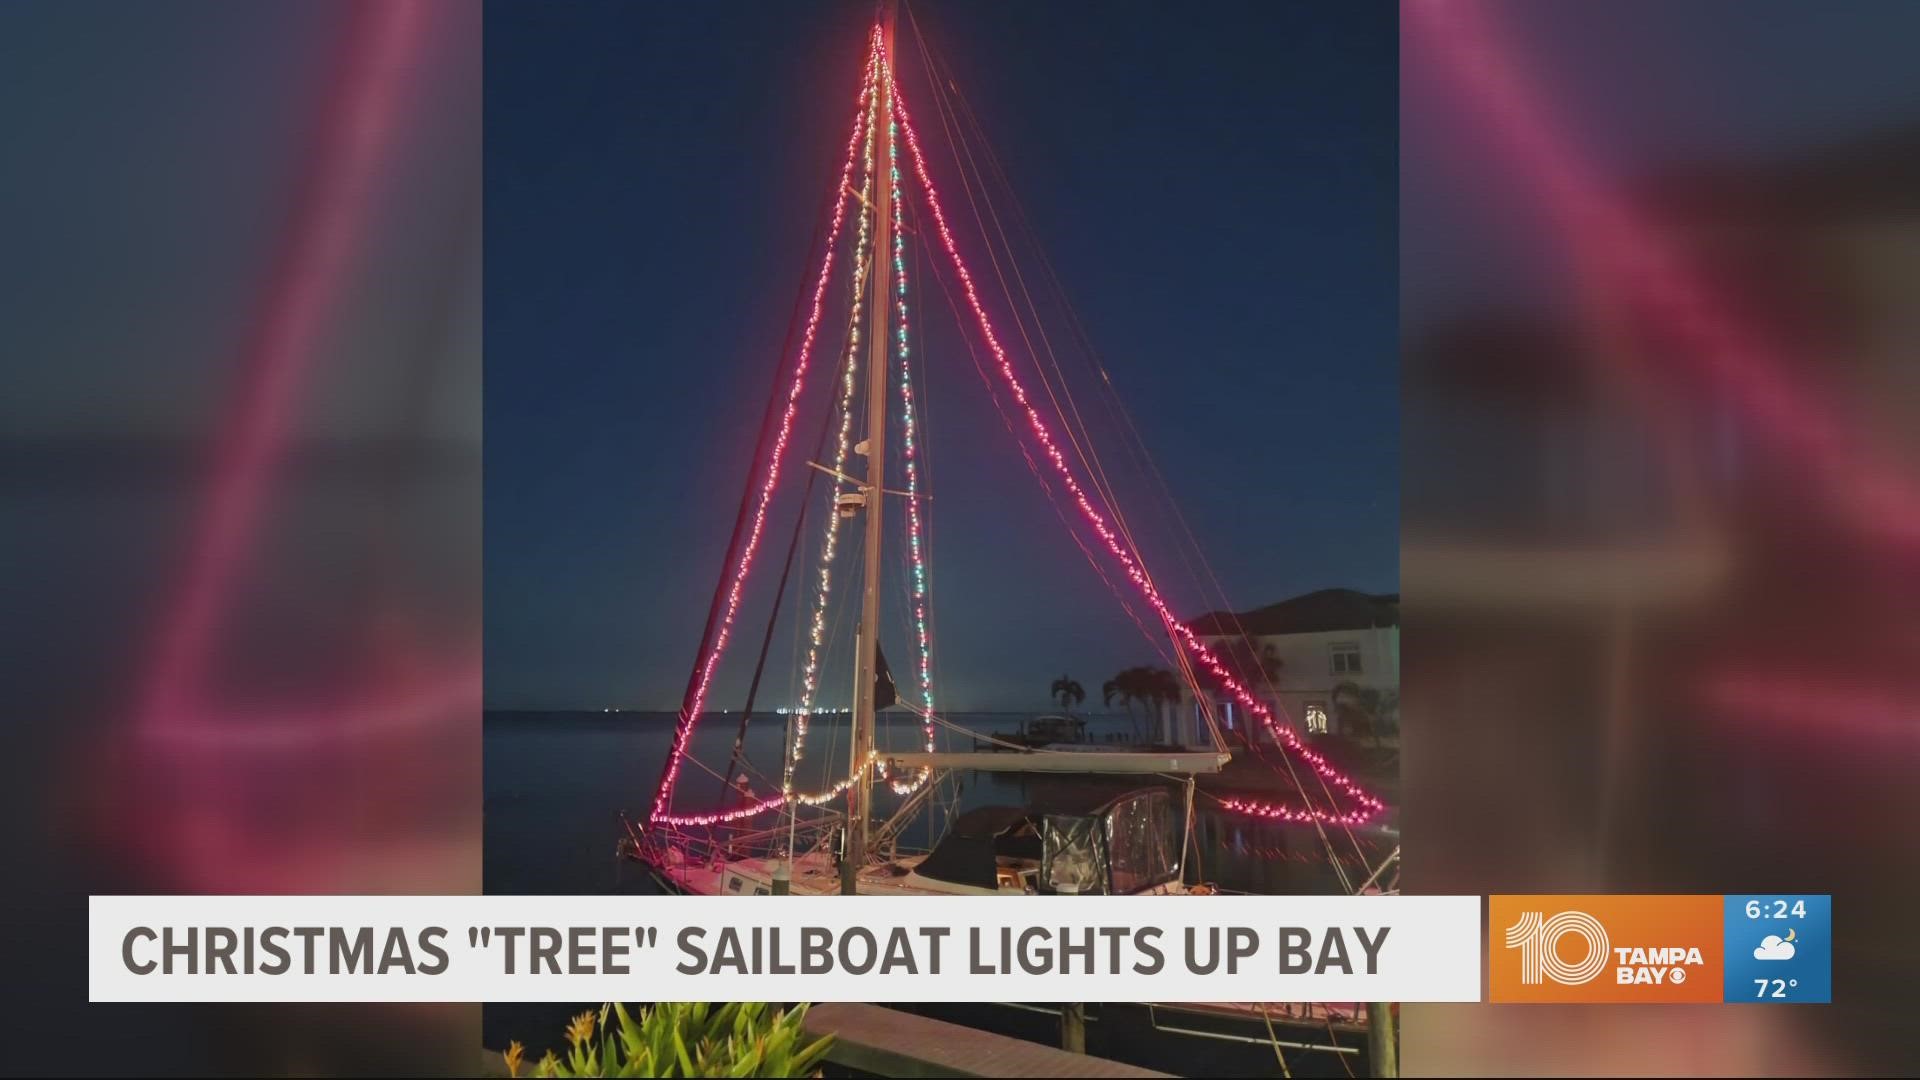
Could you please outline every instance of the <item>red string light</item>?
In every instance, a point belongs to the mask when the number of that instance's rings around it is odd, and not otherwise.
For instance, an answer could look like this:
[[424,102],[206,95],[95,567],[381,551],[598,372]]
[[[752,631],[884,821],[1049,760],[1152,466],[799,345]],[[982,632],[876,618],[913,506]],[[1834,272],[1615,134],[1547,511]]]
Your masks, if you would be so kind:
[[[818,330],[834,263],[834,251],[845,218],[846,192],[857,155],[869,96],[877,91],[879,55],[877,48],[870,56],[841,173],[833,217],[807,323],[777,437],[767,465],[752,526],[733,573],[721,625],[706,656],[700,660],[700,677],[678,717],[666,775],[657,791],[648,821],[678,824],[710,824],[714,821],[669,818],[667,811],[693,728],[701,713],[714,672],[728,642],[744,588],[760,540],[789,440]],[[764,801],[776,806],[785,800],[785,795]]]
[[1229,808],[1253,816],[1293,821],[1316,821],[1348,825],[1365,823],[1385,809],[1386,805],[1309,748],[1290,727],[1276,723],[1268,706],[1251,694],[1192,629],[1176,618],[1142,566],[1087,495],[1014,370],[1011,359],[999,341],[947,221],[910,118],[895,88],[890,85],[891,107],[904,134],[935,223],[986,342],[1015,401],[1023,411],[1038,443],[1086,520],[1149,605],[1192,654],[1251,713],[1260,719],[1284,746],[1310,765],[1329,785],[1342,791],[1357,809],[1342,811],[1234,800]]
[[[839,404],[839,420],[832,469],[836,477],[843,474],[850,447],[861,343],[860,328],[867,278],[872,216],[870,199],[874,183],[872,153],[881,96],[868,94],[859,223],[853,268],[853,285],[848,339]],[[825,643],[827,614],[832,588],[832,568],[836,558],[841,518],[837,505],[843,489],[838,479],[829,487],[822,545],[799,705],[793,714],[793,736],[787,753],[782,782],[782,793],[792,797],[795,771],[803,756],[817,690],[820,658]]]
[[[994,330],[944,214],[910,118],[891,79],[880,38],[876,31],[845,161],[829,239],[780,429],[769,462],[749,538],[735,568],[720,629],[702,663],[695,691],[679,717],[668,770],[648,820],[667,824],[707,826],[739,820],[794,802],[815,805],[834,799],[876,762],[873,754],[827,791],[805,795],[792,793],[790,779],[782,793],[727,811],[669,816],[665,810],[715,669],[727,643],[776,484],[818,328],[846,206],[846,193],[863,131],[872,136],[867,115],[874,95],[884,85],[889,124],[904,133],[938,230],[991,352],[1043,451],[1089,525],[1166,626],[1208,671],[1289,750],[1306,762],[1330,785],[1341,790],[1358,809],[1338,811],[1241,799],[1223,800],[1223,808],[1252,817],[1293,822],[1365,823],[1386,808],[1384,804],[1309,748],[1290,727],[1276,723],[1270,708],[1244,687],[1197,633],[1175,617],[1144,568],[1088,497],[1027,393]],[[917,479],[911,428],[912,401],[908,367],[904,267],[900,254],[897,156],[890,154],[889,180],[894,192],[895,253],[900,321],[898,348],[902,363],[902,392],[908,418],[907,452],[910,493]],[[916,571],[915,610],[920,632],[922,686],[931,717],[929,641],[925,630],[925,588],[917,508],[910,499],[910,531]],[[923,770],[906,792],[923,783],[930,770]],[[931,719],[926,737],[932,749]]]

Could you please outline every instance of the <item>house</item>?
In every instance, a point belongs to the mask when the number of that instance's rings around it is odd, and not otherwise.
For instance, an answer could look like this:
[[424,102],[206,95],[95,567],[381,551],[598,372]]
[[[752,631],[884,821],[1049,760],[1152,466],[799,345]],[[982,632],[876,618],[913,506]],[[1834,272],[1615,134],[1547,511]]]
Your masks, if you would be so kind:
[[[1276,715],[1306,734],[1340,733],[1344,725],[1359,733],[1362,712],[1374,714],[1372,735],[1396,732],[1399,679],[1399,595],[1373,594],[1347,589],[1324,589],[1247,612],[1213,612],[1192,621],[1193,629],[1230,662],[1250,689],[1276,709]],[[1247,721],[1244,709],[1223,692],[1215,691],[1216,715],[1229,730],[1243,730]]]

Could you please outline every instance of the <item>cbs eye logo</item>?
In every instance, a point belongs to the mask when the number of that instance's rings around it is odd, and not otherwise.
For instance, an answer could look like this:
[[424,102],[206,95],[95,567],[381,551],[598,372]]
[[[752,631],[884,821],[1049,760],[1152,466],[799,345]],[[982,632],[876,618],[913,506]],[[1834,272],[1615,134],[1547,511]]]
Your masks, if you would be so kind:
[[[1606,930],[1599,920],[1584,911],[1564,911],[1544,920],[1540,912],[1523,912],[1517,921],[1505,931],[1506,948],[1520,950],[1521,981],[1523,985],[1540,985],[1544,977],[1566,986],[1579,986],[1594,980],[1607,965],[1610,945]],[[1561,958],[1557,946],[1569,934],[1585,939],[1587,955],[1577,963],[1569,963]]]

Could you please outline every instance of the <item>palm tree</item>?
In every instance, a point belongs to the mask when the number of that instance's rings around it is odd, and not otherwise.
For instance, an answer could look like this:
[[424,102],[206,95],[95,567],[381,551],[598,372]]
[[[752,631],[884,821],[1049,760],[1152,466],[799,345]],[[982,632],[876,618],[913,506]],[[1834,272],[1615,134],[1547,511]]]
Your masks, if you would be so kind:
[[1156,703],[1174,704],[1178,702],[1182,695],[1182,687],[1180,681],[1172,671],[1162,668],[1148,668],[1146,672],[1149,694]]
[[1143,670],[1143,680],[1146,685],[1148,699],[1155,707],[1155,714],[1165,720],[1167,708],[1178,704],[1182,695],[1181,681],[1174,673],[1164,668],[1148,668]]
[[1130,668],[1120,672],[1103,684],[1103,702],[1110,708],[1116,698],[1122,703],[1129,717],[1130,727],[1137,738],[1138,732],[1138,723],[1134,710],[1135,703],[1140,700],[1142,688],[1138,678],[1139,668]]
[[1060,702],[1062,709],[1070,715],[1073,705],[1084,701],[1086,696],[1082,685],[1064,674],[1053,682],[1050,691],[1050,696]]
[[1132,722],[1134,695],[1128,685],[1124,672],[1112,679],[1107,680],[1102,686],[1102,701],[1104,706],[1111,709],[1117,697],[1125,708]]
[[[1126,707],[1136,738],[1140,738],[1145,730],[1150,730],[1152,717],[1163,704],[1178,703],[1181,695],[1180,685],[1173,673],[1165,669],[1142,666],[1135,666],[1121,671],[1103,685],[1103,699],[1109,707],[1117,699]],[[1135,703],[1147,706],[1149,711],[1148,722],[1144,727],[1134,710]]]

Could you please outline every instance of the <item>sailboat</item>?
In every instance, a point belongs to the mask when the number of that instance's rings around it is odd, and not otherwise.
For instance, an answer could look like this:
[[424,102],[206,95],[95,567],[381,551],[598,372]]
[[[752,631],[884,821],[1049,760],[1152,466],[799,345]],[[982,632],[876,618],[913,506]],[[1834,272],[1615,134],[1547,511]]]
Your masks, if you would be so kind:
[[[1234,757],[1212,705],[1219,692],[1260,724],[1290,782],[1287,800],[1223,799],[1222,810],[1259,822],[1298,822],[1326,834],[1378,825],[1387,806],[1308,745],[1225,657],[1176,615],[1146,566],[1109,485],[1088,465],[1084,437],[1065,408],[1050,417],[1003,341],[935,186],[921,141],[895,79],[893,2],[880,4],[811,292],[796,341],[784,354],[666,761],[648,814],[625,822],[621,853],[645,864],[665,889],[702,895],[823,895],[1187,894],[1211,891],[1189,873],[1196,776],[1219,772]],[[957,315],[969,312],[989,370],[1004,390],[1009,432],[1024,439],[1023,454],[1091,561],[1098,555],[1158,631],[1193,694],[1198,722],[1190,745],[1133,746],[1003,740],[962,727],[935,706],[930,621],[930,497],[922,464],[920,378],[907,253],[909,239],[949,269],[937,279]],[[730,760],[720,769],[691,753],[721,658],[737,634],[743,597],[768,533],[775,494],[798,482],[806,489]],[[799,704],[788,711],[777,788],[762,795],[742,768],[746,732],[808,511],[820,508],[818,558],[800,625]],[[844,776],[810,789],[800,768],[821,703],[839,556],[856,529],[861,556],[852,662],[851,736]],[[948,776],[985,771],[1137,778],[1139,784],[1058,791],[1020,806],[986,806],[947,815],[945,832],[930,848],[915,851],[905,842],[906,825],[933,805]],[[808,376],[825,358],[821,333],[836,265],[844,260],[851,283],[846,339],[815,459],[789,467]],[[913,662],[904,686],[897,685],[881,647],[883,565],[897,553]],[[914,746],[880,746],[876,739],[878,715],[896,704],[922,721]],[[676,798],[700,770],[719,778],[720,801]],[[972,736],[972,750],[942,750],[937,735],[942,726]],[[875,814],[875,782],[885,783],[899,802],[882,821]],[[904,527],[889,548],[886,525],[896,513]]]
[[[1342,834],[1367,866],[1356,832],[1392,838],[1387,805],[1313,749],[1225,654],[1175,615],[1141,553],[1063,385],[1048,381],[1037,356],[1019,358],[1008,348],[963,252],[894,74],[895,3],[883,0],[873,25],[844,160],[829,193],[811,288],[803,287],[664,765],[647,814],[622,820],[619,854],[643,864],[664,890],[697,895],[1205,895],[1219,891],[1196,866],[1196,778],[1219,773],[1237,757],[1270,765],[1278,781],[1267,793],[1213,797],[1219,813],[1257,827],[1293,823],[1316,835],[1348,892],[1394,891],[1397,850],[1362,879],[1349,880],[1332,846]],[[974,359],[1030,469],[1084,554],[1191,691],[1196,730],[1149,745],[1088,742],[1078,722],[1037,719],[1013,739],[973,730],[936,706],[931,626],[930,498],[924,466],[921,343],[912,315],[909,242],[937,268],[928,275],[981,346]],[[1370,1051],[1362,1007],[1278,1002],[1187,1006],[1124,1003],[1099,1006],[1111,1032],[1151,1032],[1155,1054],[1185,1040],[1276,1055],[1284,1048],[1354,1060]],[[743,599],[771,527],[776,495],[804,486],[745,704],[736,717],[707,711],[721,657],[741,630]],[[820,534],[795,633],[798,705],[772,711],[785,720],[780,768],[756,769],[745,751],[763,674],[810,511]],[[829,654],[850,601],[835,608],[838,563],[850,535],[860,550],[846,770],[809,786],[802,762],[820,765],[814,719],[843,711],[822,700]],[[825,308],[838,265],[851,279],[844,339],[813,456],[794,465],[797,422],[812,369],[824,366]],[[897,684],[881,644],[883,568],[889,553],[901,555],[902,612],[911,651],[908,678]],[[958,807],[957,782],[976,772],[1034,775],[1022,804]],[[702,760],[692,746],[701,724],[734,724],[733,746],[724,765]],[[942,130],[956,143],[961,125],[916,25]],[[920,720],[912,745],[881,745],[878,720],[885,709]],[[1214,703],[1221,698],[1260,735],[1230,746]],[[909,824],[942,820],[945,828],[922,848],[908,843]],[[877,783],[893,796],[888,814],[876,815]],[[1009,1008],[1048,1013],[1055,1007],[1007,1002]],[[887,546],[890,513],[901,525]]]

